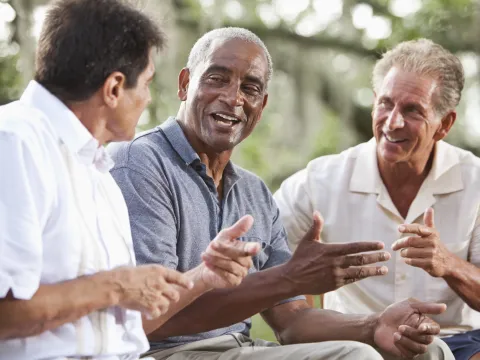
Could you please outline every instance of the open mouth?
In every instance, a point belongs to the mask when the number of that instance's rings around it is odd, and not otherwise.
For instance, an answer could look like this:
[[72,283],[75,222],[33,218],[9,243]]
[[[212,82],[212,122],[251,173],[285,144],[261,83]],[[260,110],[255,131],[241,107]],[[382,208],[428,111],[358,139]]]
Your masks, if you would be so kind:
[[384,133],[385,138],[388,142],[397,144],[398,143],[402,143],[408,140],[404,138],[399,138],[388,135]]
[[223,113],[213,113],[212,116],[216,123],[220,124],[225,126],[232,127],[242,122],[241,119],[238,118],[234,116],[225,114]]

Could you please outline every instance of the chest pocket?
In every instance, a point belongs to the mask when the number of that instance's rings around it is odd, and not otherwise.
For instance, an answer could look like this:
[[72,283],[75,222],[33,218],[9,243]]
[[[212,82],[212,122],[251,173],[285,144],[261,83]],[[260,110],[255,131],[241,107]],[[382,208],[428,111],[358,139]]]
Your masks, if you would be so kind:
[[254,236],[245,236],[237,239],[246,242],[256,242],[260,244],[261,248],[258,254],[252,257],[253,265],[249,270],[249,274],[262,270],[266,263],[270,257],[272,250],[271,245],[264,241],[260,237]]
[[[442,278],[435,278],[426,273],[425,272],[427,288],[427,292],[426,297],[427,301],[444,302],[448,303],[459,296],[449,287],[446,281]],[[462,242],[444,243],[445,247],[453,254],[464,260],[467,260],[470,241],[471,240],[467,240]]]

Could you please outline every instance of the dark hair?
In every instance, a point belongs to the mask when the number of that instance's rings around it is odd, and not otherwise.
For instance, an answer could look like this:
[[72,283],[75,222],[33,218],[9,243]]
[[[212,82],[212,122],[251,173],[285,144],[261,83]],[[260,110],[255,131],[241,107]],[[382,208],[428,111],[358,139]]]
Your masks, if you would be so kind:
[[165,36],[155,22],[146,15],[125,1],[119,0],[58,0],[51,5],[45,18],[37,49],[36,60],[35,80],[63,101],[81,101],[90,98],[113,72],[118,71],[125,75],[127,88],[135,87],[139,76],[147,67],[149,60],[149,53],[152,48],[161,49],[165,42]]

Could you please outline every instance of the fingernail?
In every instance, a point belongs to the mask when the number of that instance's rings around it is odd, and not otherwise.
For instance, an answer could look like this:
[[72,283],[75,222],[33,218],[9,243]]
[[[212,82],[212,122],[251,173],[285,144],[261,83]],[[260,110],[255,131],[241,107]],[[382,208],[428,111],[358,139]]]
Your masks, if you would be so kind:
[[401,256],[404,257],[405,257],[407,253],[406,249],[402,249],[400,253]]
[[394,250],[394,249],[397,244],[397,242],[394,242],[391,246],[392,249]]
[[396,332],[394,334],[394,339],[395,341],[399,341],[401,338],[401,334],[400,334]]
[[380,273],[383,275],[387,274],[388,272],[388,268],[386,266],[382,266],[380,269]]
[[402,333],[406,331],[406,326],[403,325],[399,327],[399,331]]
[[405,229],[405,226],[401,225],[399,226],[398,227],[398,231],[402,232],[405,231],[406,227]]
[[189,290],[193,289],[194,285],[194,282],[192,281],[191,280],[188,284],[188,289],[191,289]]
[[249,253],[253,253],[257,251],[258,247],[258,244],[256,243],[247,243],[245,247],[245,251]]

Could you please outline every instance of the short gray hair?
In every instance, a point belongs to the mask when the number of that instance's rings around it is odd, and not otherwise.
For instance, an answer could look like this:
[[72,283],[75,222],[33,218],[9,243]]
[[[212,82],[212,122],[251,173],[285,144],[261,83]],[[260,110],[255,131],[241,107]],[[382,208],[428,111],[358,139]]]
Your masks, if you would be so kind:
[[196,41],[190,52],[187,63],[187,67],[192,73],[198,64],[206,59],[208,51],[212,43],[216,39],[223,39],[227,40],[238,39],[248,42],[254,43],[260,47],[264,52],[267,59],[268,66],[267,79],[267,85],[270,80],[273,72],[273,65],[270,53],[262,40],[254,33],[244,28],[234,27],[225,27],[212,30],[206,33]]
[[437,115],[441,116],[445,115],[447,111],[455,109],[460,100],[465,81],[463,67],[459,59],[441,46],[428,39],[419,39],[401,43],[384,54],[382,59],[378,60],[373,70],[372,83],[375,92],[378,93],[379,89],[384,78],[392,67],[397,67],[405,71],[416,73],[416,74],[430,76],[439,82],[439,88],[436,95],[435,108]]

